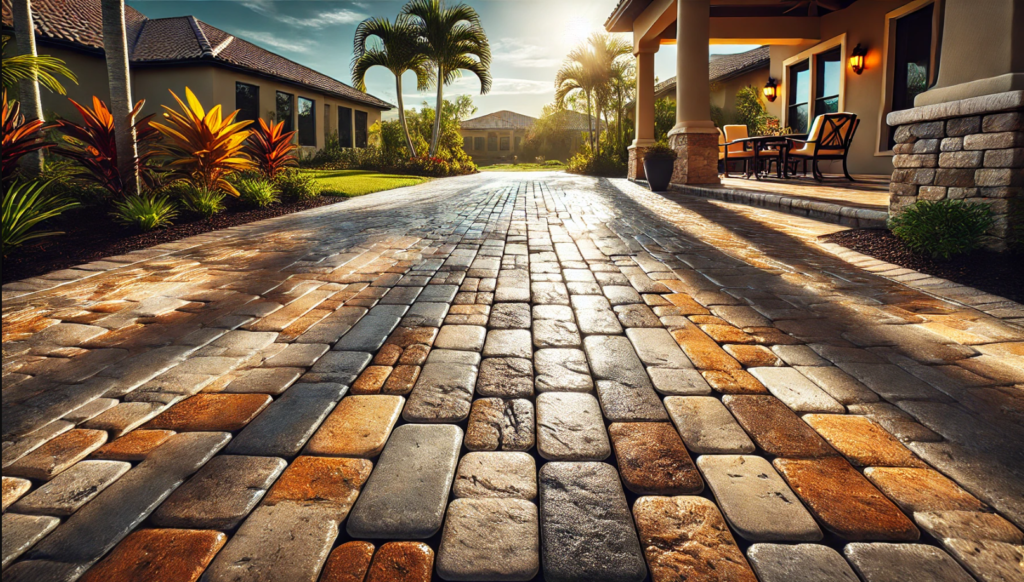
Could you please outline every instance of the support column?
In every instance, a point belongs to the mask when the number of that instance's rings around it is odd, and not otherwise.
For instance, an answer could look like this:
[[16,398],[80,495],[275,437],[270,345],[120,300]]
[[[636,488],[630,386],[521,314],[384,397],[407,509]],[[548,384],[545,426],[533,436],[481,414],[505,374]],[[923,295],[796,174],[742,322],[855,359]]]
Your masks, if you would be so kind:
[[636,80],[635,121],[636,127],[634,143],[629,147],[628,178],[632,180],[644,179],[643,156],[645,149],[655,143],[654,104],[655,79],[654,72],[654,63],[655,49],[647,52],[642,51],[636,54]]
[[716,184],[720,182],[717,169],[718,157],[718,143],[717,130],[710,117],[709,47],[710,25],[710,0],[678,0],[677,29],[676,124],[669,134],[670,145],[677,151],[677,158],[671,182],[679,184]]

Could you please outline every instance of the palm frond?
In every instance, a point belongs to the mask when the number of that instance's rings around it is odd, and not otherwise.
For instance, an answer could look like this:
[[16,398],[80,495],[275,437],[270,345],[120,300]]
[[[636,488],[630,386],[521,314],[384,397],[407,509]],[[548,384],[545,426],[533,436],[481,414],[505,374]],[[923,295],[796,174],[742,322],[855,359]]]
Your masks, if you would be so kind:
[[[61,59],[47,55],[25,55],[3,56],[2,62],[2,82],[3,88],[11,92],[15,92],[19,81],[37,79],[41,85],[50,91],[65,96],[66,90],[57,78],[57,75],[63,76],[77,85],[77,78]],[[9,37],[4,36],[2,43],[2,52],[6,55]]]

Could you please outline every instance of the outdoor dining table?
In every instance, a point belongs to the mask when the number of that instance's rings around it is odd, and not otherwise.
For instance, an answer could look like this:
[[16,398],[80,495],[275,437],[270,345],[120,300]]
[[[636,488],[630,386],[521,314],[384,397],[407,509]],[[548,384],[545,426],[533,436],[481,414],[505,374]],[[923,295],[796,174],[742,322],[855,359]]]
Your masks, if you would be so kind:
[[759,152],[771,149],[778,150],[777,173],[777,179],[783,179],[788,178],[788,152],[791,144],[790,139],[806,139],[807,134],[786,134],[775,136],[759,136],[737,139],[734,143],[750,143],[754,156],[754,175],[755,179],[761,180],[761,175],[758,170]]

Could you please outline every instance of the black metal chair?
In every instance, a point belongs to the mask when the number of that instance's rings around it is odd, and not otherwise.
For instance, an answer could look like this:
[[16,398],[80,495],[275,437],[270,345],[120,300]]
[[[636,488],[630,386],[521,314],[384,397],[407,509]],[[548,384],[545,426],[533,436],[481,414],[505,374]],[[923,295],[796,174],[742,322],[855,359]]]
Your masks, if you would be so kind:
[[853,138],[859,123],[856,115],[851,113],[832,113],[816,116],[806,140],[790,139],[790,147],[788,153],[788,162],[794,172],[797,164],[802,164],[804,175],[810,162],[813,176],[818,182],[824,182],[824,177],[818,166],[818,161],[842,161],[843,172],[847,180],[854,181],[847,169],[847,158]]

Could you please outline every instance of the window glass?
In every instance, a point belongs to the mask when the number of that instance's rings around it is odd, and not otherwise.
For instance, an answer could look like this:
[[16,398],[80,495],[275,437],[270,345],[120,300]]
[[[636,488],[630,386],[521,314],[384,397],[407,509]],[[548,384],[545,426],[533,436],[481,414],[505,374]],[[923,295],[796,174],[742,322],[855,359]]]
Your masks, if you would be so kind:
[[466,151],[470,151],[472,148],[473,141],[471,137],[464,137],[463,145],[463,149]]
[[344,148],[349,148],[353,147],[352,125],[352,109],[347,107],[339,107],[338,133],[340,146]]
[[239,112],[235,119],[238,121],[255,121],[260,118],[259,105],[259,87],[254,85],[238,82],[236,82],[236,102],[235,107]]
[[294,130],[294,95],[281,92],[276,92],[276,122],[284,121],[284,132],[289,132]]
[[315,104],[314,101],[306,98],[299,97],[298,102],[298,125],[299,145],[306,146],[316,146]]
[[814,115],[838,112],[840,79],[842,74],[841,47],[836,48],[820,54],[815,57],[816,65],[816,90]]
[[520,151],[521,147],[521,142],[522,138],[520,137],[515,137],[514,144],[515,142],[515,151]]
[[474,150],[479,151],[483,151],[485,148],[485,137],[474,137]]
[[367,112],[357,110],[354,112],[355,120],[355,146],[361,148],[367,147],[368,130],[367,126],[368,116]]
[[808,103],[810,96],[810,73],[808,61],[804,61],[790,67],[789,73],[790,83],[788,94],[788,125],[797,133],[805,133],[808,129]]
[[497,136],[487,136],[487,151],[497,151],[498,147]]
[[510,137],[500,137],[500,151],[508,151],[510,148]]
[[[914,107],[915,96],[927,90],[931,63],[932,27],[934,11],[934,5],[930,4],[895,21],[895,61],[893,81],[892,112]],[[894,135],[896,128],[889,128],[889,150],[895,146]]]

